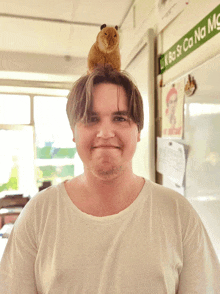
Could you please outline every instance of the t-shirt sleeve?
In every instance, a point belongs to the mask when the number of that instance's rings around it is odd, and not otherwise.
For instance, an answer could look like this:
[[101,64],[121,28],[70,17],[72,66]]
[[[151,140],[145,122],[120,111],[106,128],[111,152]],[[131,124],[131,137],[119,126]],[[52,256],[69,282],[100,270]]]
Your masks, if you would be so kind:
[[35,227],[34,206],[31,200],[25,207],[22,212],[19,216],[15,223],[4,252],[0,265],[0,294],[33,294],[37,293],[35,281],[35,260],[37,253],[37,245],[35,235]]
[[220,294],[220,264],[212,244],[205,228],[200,218],[194,208],[188,203],[184,218],[182,220],[186,224],[182,224],[183,230],[183,267],[180,276],[179,286],[178,290],[178,294]]

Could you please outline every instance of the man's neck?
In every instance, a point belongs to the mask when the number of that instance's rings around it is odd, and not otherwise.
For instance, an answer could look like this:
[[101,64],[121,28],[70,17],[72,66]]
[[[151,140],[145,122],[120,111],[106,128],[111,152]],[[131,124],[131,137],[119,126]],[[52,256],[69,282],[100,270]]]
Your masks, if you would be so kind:
[[131,172],[123,173],[118,176],[111,179],[106,178],[100,178],[90,174],[85,172],[80,179],[83,187],[93,199],[95,202],[106,204],[124,202],[129,195],[133,195],[140,185],[144,182],[143,179],[137,176]]
[[144,179],[135,175],[132,172],[131,175],[126,175],[126,178],[122,177],[109,181],[104,181],[97,178],[93,178],[85,174],[79,176],[64,184],[68,194],[70,198],[77,207],[82,211],[88,214],[96,216],[104,216],[116,214],[128,207],[138,196],[144,185]]

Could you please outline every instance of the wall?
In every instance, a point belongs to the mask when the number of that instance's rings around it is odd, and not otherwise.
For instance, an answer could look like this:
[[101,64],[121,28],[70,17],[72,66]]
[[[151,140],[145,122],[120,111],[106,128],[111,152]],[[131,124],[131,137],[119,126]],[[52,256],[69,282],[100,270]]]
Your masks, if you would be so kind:
[[[153,28],[155,33],[155,40],[157,47],[156,58],[158,62],[158,56],[164,53],[171,47],[215,8],[219,5],[219,0],[190,0],[188,5],[186,5],[183,11],[160,32],[159,29],[158,17],[156,8],[158,4],[158,0],[151,1],[141,0],[137,0],[127,15],[121,27],[121,44],[122,68],[125,68],[134,55],[135,48],[137,48],[140,43],[143,36],[149,28]],[[161,75],[157,75],[156,79],[158,86],[162,78],[164,85],[195,68],[209,59],[220,53],[220,34],[218,34],[212,38],[172,67],[166,71]],[[156,117],[160,118],[160,110],[161,106],[160,99],[160,88],[157,86],[158,92],[156,98]],[[161,136],[161,120],[155,120],[156,128],[156,135]],[[162,176],[157,173],[157,182],[162,183]],[[139,154],[140,160],[143,160],[143,154]]]
[[[121,45],[122,65],[124,66],[129,59],[129,55],[134,47],[140,40],[149,27],[154,29],[158,47],[158,54],[162,54],[174,44],[199,22],[210,12],[219,5],[219,0],[190,0],[188,5],[186,5],[183,11],[170,23],[160,32],[159,31],[158,19],[156,5],[158,4],[158,0],[151,1],[141,0],[137,0],[129,12],[121,27]],[[162,75],[165,83],[197,66],[220,52],[220,34],[218,34],[174,66]]]
[[[174,44],[192,28],[206,16],[210,12],[219,5],[219,1],[215,0],[191,0],[182,13],[169,25],[164,30],[161,35],[161,39],[158,45],[158,49],[159,53],[163,53],[167,50]],[[201,64],[210,58],[220,53],[220,34],[218,34],[197,49],[186,57],[163,74],[163,79],[164,83],[168,82],[176,77],[181,75]]]
[[[219,5],[219,0],[190,0],[189,3],[179,15],[161,31],[159,31],[159,27],[156,8],[158,1],[149,2],[145,0],[137,0],[122,26],[122,46],[121,50],[122,58],[122,65],[126,65],[131,57],[133,48],[136,46],[148,28],[153,28],[155,32],[155,39],[157,46],[157,61],[159,55],[164,53],[169,49],[214,9]],[[184,75],[193,69],[197,68],[206,61],[220,54],[220,33],[219,33],[191,53],[161,75],[157,75],[157,93],[155,102],[157,107],[156,112],[156,117],[160,118],[160,109],[161,105],[160,100],[160,93],[161,89],[159,86],[161,79],[165,85]],[[220,220],[219,215],[219,200],[218,203],[218,207],[216,201],[194,201],[189,200],[192,204],[199,214],[202,220],[205,225],[212,242],[220,259],[220,251],[219,242],[220,238],[219,231],[219,224]],[[161,136],[161,119],[155,121],[157,127],[156,130],[156,136]],[[163,183],[163,179],[161,175],[157,173],[157,182],[161,184]],[[143,160],[143,152],[135,155],[141,160]],[[144,157],[144,161],[147,161],[147,157]]]

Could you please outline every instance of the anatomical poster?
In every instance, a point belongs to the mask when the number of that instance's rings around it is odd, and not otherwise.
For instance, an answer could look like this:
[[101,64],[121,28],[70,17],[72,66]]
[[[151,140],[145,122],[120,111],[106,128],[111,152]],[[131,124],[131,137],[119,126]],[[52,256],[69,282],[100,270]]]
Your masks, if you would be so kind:
[[173,138],[173,137],[178,138],[182,138],[183,134],[183,121],[184,99],[184,81],[182,78],[182,80],[174,84],[167,86],[165,86],[162,90],[162,137]]

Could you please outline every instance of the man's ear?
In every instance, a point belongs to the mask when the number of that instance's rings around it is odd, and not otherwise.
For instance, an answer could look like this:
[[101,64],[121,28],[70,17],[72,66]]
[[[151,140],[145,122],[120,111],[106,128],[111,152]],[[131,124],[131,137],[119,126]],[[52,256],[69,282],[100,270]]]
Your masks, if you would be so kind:
[[141,132],[139,130],[137,137],[137,142],[140,142],[141,138],[140,140],[140,136]]
[[73,135],[73,142],[75,142],[75,134],[74,127],[71,128]]

